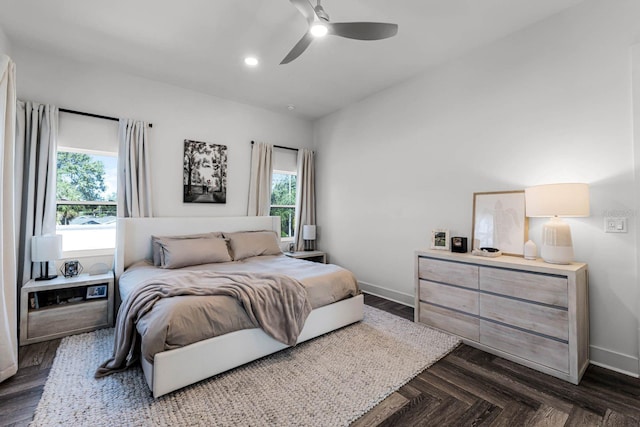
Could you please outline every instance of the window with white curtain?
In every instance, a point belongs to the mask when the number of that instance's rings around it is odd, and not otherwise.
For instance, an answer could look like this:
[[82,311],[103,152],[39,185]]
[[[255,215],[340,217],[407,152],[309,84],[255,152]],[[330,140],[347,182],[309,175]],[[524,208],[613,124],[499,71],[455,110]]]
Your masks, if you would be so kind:
[[116,241],[117,181],[118,122],[66,113],[60,113],[57,160],[57,216],[56,233],[63,235],[63,250],[66,256],[73,256],[77,251],[79,255],[100,255],[113,253]]
[[274,146],[273,153],[273,166],[272,183],[270,215],[275,216],[280,216],[281,220],[281,237],[283,241],[293,241],[295,226],[295,212],[297,180],[297,151],[293,150],[281,149]]

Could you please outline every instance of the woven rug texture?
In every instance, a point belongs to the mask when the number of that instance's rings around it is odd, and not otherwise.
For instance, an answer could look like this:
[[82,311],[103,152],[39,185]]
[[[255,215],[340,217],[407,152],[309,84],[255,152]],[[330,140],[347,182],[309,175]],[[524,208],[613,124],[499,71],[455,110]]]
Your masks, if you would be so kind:
[[113,328],[64,338],[59,348],[31,426],[71,425],[78,426],[159,426],[347,426],[425,369],[459,345],[458,338],[365,305],[365,316],[363,321],[269,356],[156,399],[152,397],[139,366],[98,380],[93,377],[96,367],[111,354],[113,347]]

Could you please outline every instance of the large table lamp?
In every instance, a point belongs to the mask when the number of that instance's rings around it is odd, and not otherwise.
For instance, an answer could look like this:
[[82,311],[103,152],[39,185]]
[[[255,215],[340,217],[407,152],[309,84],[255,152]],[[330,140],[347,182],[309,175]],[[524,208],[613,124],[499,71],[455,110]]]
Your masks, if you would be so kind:
[[541,257],[546,262],[556,264],[570,264],[574,258],[572,239],[569,225],[560,218],[565,217],[589,217],[589,189],[588,184],[580,183],[564,183],[562,184],[551,184],[534,186],[525,189],[526,217],[550,217],[549,221],[543,225],[542,236]]
[[57,260],[62,258],[62,235],[40,235],[38,236],[33,236],[31,244],[31,262],[40,262],[40,277],[36,278],[36,280],[49,280],[57,277],[57,275],[49,276],[49,262],[53,260]]

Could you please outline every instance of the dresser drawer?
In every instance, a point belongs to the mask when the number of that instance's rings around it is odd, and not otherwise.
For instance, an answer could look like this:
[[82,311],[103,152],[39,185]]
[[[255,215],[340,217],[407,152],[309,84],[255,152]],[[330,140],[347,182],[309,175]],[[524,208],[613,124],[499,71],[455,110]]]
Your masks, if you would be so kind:
[[569,373],[569,353],[568,344],[515,329],[484,320],[480,320],[480,343],[536,363],[565,373]]
[[479,318],[422,302],[420,304],[420,314],[419,318],[420,322],[477,342],[479,338]]
[[540,274],[486,267],[481,269],[479,273],[479,285],[481,290],[547,304],[568,308],[568,281],[566,277],[560,277],[543,274]]
[[529,303],[493,295],[484,294],[480,294],[480,315],[481,317],[512,325],[521,328],[557,338],[568,342],[568,313],[566,310]]
[[478,315],[478,291],[426,281],[420,279],[420,300],[458,310],[468,313]]
[[478,289],[478,266],[467,264],[446,261],[442,261],[429,258],[418,257],[418,274],[420,279],[444,283],[471,288]]

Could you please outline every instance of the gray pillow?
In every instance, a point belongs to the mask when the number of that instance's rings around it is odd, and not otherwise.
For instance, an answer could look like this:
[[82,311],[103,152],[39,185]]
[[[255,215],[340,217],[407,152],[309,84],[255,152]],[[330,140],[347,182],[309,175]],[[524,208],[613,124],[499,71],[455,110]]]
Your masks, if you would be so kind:
[[162,258],[163,254],[162,250],[161,243],[165,242],[169,240],[193,239],[202,238],[218,238],[222,237],[222,233],[218,232],[209,232],[205,233],[186,235],[164,236],[151,236],[152,244],[153,262],[155,266],[161,266],[165,263]]
[[283,253],[278,242],[278,237],[275,231],[246,231],[248,232],[223,233],[225,238],[229,241],[229,245],[232,253],[233,260],[241,260],[252,256],[269,255],[277,255]]
[[163,268],[173,269],[193,265],[233,261],[229,253],[226,240],[222,238],[191,238],[189,239],[166,239],[160,243],[162,249],[164,262],[161,266]]

